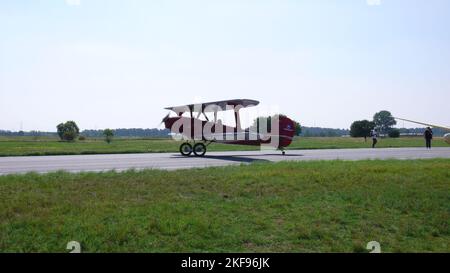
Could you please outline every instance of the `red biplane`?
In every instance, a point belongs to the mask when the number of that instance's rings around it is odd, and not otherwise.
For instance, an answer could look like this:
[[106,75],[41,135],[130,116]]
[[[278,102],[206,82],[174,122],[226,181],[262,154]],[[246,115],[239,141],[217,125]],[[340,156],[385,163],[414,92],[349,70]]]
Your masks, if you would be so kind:
[[[257,100],[240,99],[229,100],[186,105],[164,108],[171,111],[176,115],[171,117],[169,113],[162,121],[167,129],[168,129],[174,134],[180,136],[185,140],[180,146],[180,153],[184,156],[188,156],[193,153],[197,156],[203,156],[206,152],[207,146],[213,142],[228,144],[268,146],[281,150],[283,155],[285,154],[284,148],[290,145],[295,133],[295,123],[290,119],[281,115],[271,119],[271,124],[267,130],[262,132],[261,128],[253,128],[241,129],[240,109],[255,106],[259,104]],[[234,116],[235,126],[230,126],[224,125],[220,119],[217,119],[217,113],[221,111],[234,111]],[[210,119],[207,114],[213,113],[213,120]]]

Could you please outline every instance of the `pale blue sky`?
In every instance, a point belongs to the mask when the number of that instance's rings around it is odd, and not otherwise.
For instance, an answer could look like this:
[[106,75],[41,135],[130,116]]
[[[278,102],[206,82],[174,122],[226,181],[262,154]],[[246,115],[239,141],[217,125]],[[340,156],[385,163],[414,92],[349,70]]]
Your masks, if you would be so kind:
[[186,1],[110,0],[16,0],[0,2],[0,129],[19,130],[22,122],[24,130],[54,130],[57,123],[67,120],[76,120],[81,128],[155,127],[166,113],[163,107],[200,101],[245,98],[261,100],[262,108],[276,106],[284,113],[306,125],[348,128],[353,120],[371,118],[376,111],[386,109],[398,116],[450,126],[448,111],[450,96],[450,0],[417,1],[411,0],[381,0],[381,5],[368,5],[366,0],[291,0]]

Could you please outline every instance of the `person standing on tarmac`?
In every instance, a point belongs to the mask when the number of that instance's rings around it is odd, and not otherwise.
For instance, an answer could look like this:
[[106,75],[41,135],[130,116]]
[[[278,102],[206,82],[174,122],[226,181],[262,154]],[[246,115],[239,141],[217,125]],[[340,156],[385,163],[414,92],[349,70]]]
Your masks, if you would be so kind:
[[433,133],[431,128],[429,127],[427,127],[424,133],[424,135],[426,142],[426,147],[427,149],[431,149],[431,144],[433,137]]
[[378,138],[378,134],[376,130],[377,129],[373,129],[371,132],[371,136],[373,141],[372,148],[376,148],[375,147],[378,141],[377,138]]

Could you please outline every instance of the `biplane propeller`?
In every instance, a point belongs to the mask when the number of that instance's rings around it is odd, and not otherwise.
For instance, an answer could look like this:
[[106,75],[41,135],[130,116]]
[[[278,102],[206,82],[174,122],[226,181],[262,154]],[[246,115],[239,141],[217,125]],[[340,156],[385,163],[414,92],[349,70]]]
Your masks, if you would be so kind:
[[170,116],[170,113],[168,113],[162,120],[160,123],[161,126]]
[[[417,124],[427,126],[434,128],[439,128],[448,131],[450,131],[450,128],[448,127],[437,125],[435,125],[427,123],[420,122],[407,119],[395,117],[393,118],[400,120]],[[448,133],[444,135],[444,141],[448,144],[450,144],[450,133]]]
[[[184,105],[164,108],[172,111],[162,119],[162,123],[175,135],[181,135],[184,140],[179,149],[180,153],[184,156],[190,156],[193,152],[195,156],[204,156],[207,150],[207,146],[214,142],[226,144],[233,144],[259,146],[266,145],[281,150],[283,155],[285,154],[284,148],[290,145],[295,133],[295,125],[292,120],[284,116],[278,116],[272,120],[270,132],[259,132],[260,129],[249,128],[241,129],[240,109],[256,106],[260,103],[256,100],[244,99],[228,100]],[[222,111],[233,111],[236,126],[223,125],[221,120],[217,118],[217,114]],[[214,119],[209,118],[207,113],[213,113]],[[175,116],[169,116],[173,112]]]

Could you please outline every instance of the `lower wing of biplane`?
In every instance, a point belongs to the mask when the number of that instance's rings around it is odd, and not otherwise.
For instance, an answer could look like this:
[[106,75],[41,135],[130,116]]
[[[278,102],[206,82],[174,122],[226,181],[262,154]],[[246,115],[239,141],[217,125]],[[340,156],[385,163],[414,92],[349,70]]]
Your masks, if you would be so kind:
[[[180,153],[185,156],[189,156],[193,153],[197,156],[203,156],[206,152],[207,146],[213,142],[228,144],[247,145],[260,146],[264,145],[281,150],[284,156],[284,148],[290,145],[295,133],[295,123],[290,119],[281,115],[271,119],[270,131],[260,132],[259,128],[253,128],[241,129],[240,109],[258,105],[259,101],[244,99],[229,100],[186,105],[164,108],[172,111],[177,116],[171,117],[169,113],[162,121],[167,129],[173,134],[181,137],[184,141],[180,146]],[[234,112],[235,122],[236,126],[229,126],[222,124],[221,120],[217,119],[217,113],[221,111],[230,111]],[[214,117],[210,120],[207,113],[213,113]]]
[[[448,131],[450,131],[450,128],[448,127],[426,123],[416,121],[400,118],[395,117],[395,119],[396,119],[400,120],[417,124],[427,126],[434,128],[439,128]],[[448,144],[450,144],[450,133],[448,133],[444,135],[444,141]]]

